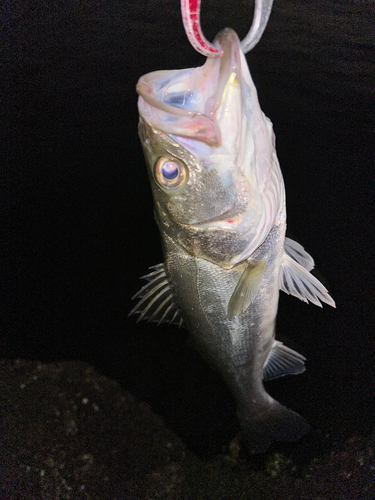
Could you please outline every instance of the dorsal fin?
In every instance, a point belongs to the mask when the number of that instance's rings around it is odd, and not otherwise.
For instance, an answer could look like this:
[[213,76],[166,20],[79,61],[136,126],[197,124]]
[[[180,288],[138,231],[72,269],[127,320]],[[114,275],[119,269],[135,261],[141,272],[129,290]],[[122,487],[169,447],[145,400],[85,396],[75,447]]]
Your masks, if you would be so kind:
[[228,318],[231,319],[242,314],[250,305],[256,296],[266,265],[266,261],[258,261],[252,260],[247,263],[244,271],[240,278],[228,304]]
[[265,363],[263,370],[263,380],[268,380],[287,375],[298,374],[305,371],[304,363],[306,359],[305,357],[293,350],[283,345],[283,343],[275,340],[269,355]]
[[135,314],[139,314],[137,321],[146,320],[149,322],[157,322],[158,325],[162,323],[177,324],[180,328],[183,323],[179,308],[174,300],[174,296],[168,281],[163,263],[153,266],[149,268],[155,270],[150,273],[140,278],[149,282],[139,290],[132,298],[132,300],[139,298],[140,299],[135,306],[130,312],[128,316]]
[[284,252],[279,280],[279,286],[281,290],[296,297],[305,302],[309,301],[318,306],[322,307],[321,301],[335,308],[335,302],[330,296],[327,290],[318,279],[313,276],[309,271],[286,253]]

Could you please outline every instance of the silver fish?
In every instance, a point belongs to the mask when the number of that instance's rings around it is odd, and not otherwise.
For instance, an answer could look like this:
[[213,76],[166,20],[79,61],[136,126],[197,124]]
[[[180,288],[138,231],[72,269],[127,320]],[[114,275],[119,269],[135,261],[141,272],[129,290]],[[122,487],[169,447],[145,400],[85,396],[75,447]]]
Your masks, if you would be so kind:
[[305,358],[275,339],[275,324],[280,289],[303,300],[321,306],[321,302],[336,306],[325,288],[309,271],[315,266],[312,257],[297,243],[285,237],[286,219],[284,184],[275,149],[275,140],[271,122],[261,111],[256,90],[236,33],[226,28],[214,41],[221,48],[222,57],[208,59],[202,67],[183,70],[153,72],[141,77],[138,83],[139,132],[148,168],[155,206],[155,217],[160,230],[165,260],[144,277],[148,282],[133,298],[140,299],[131,312],[139,314],[139,320],[185,324],[201,354],[218,370],[236,398],[243,439],[252,453],[264,452],[273,440],[295,441],[309,431],[309,425],[301,416],[278,403],[265,390],[263,380],[304,372]]

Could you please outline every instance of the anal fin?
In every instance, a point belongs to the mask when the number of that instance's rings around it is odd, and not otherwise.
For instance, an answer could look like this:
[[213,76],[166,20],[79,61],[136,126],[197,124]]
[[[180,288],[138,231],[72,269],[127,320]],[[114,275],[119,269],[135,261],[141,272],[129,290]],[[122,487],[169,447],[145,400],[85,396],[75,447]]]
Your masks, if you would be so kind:
[[304,364],[306,358],[300,354],[284,345],[282,342],[274,341],[272,348],[263,368],[263,380],[268,380],[287,375],[292,375],[302,373],[306,370]]

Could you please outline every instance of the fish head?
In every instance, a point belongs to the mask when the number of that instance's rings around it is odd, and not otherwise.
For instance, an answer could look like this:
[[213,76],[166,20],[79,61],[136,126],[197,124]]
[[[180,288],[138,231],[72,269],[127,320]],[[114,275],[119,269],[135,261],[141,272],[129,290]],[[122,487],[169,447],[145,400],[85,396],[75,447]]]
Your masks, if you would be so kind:
[[161,231],[191,254],[208,260],[226,268],[230,268],[249,258],[262,243],[273,226],[284,203],[284,186],[276,155],[272,124],[261,111],[256,90],[237,36],[233,30],[226,29],[217,36],[215,42],[221,51],[221,57],[210,57],[202,67],[170,71],[158,71],[142,76],[137,85],[139,96],[138,106],[140,115],[139,132],[149,172],[155,204],[156,217]]

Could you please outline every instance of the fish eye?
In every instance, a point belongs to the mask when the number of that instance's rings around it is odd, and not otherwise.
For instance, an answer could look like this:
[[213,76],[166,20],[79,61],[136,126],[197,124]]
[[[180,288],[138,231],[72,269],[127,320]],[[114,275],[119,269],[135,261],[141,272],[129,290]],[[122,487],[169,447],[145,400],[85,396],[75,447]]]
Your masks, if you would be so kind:
[[173,157],[161,157],[157,162],[155,168],[155,177],[157,181],[162,188],[169,189],[175,189],[179,187],[186,181],[187,177],[187,170],[184,164],[179,160]]

